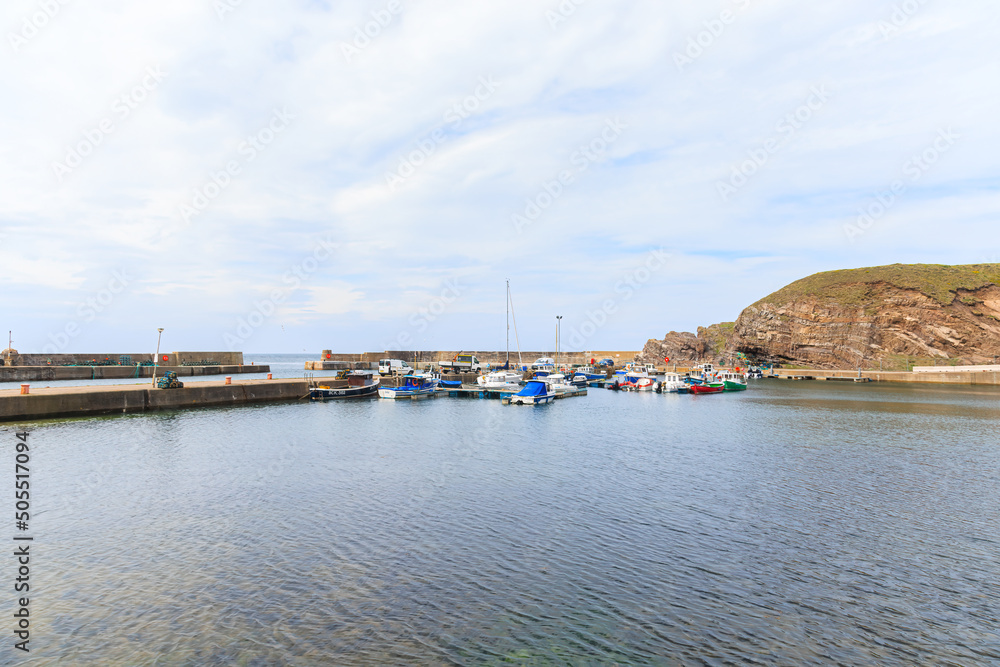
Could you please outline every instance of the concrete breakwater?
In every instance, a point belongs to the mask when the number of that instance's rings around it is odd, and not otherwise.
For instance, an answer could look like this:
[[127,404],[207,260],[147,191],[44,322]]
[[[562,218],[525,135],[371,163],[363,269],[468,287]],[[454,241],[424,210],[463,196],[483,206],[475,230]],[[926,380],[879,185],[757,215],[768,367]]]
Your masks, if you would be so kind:
[[249,380],[228,385],[223,382],[198,382],[176,389],[154,389],[149,384],[50,388],[34,389],[25,396],[16,389],[0,390],[0,422],[23,421],[52,418],[117,414],[200,407],[236,405],[256,403],[299,400],[308,397],[309,383],[302,379],[290,380]]
[[[71,380],[152,378],[154,366],[0,366],[0,382],[22,382]],[[268,373],[271,369],[266,365],[249,366],[245,365],[202,366],[168,366],[162,365],[155,368],[158,378],[168,371],[173,371],[182,377],[220,375],[232,375],[252,373]]]
[[[399,359],[419,368],[423,368],[451,361],[459,354],[472,354],[482,363],[494,366],[505,364],[508,355],[508,351],[392,351],[357,353],[335,353],[330,350],[322,350],[319,361],[306,362],[305,370],[369,369],[381,359]],[[613,360],[616,366],[622,366],[634,360],[639,351],[618,351],[561,352],[549,351],[524,351],[519,354],[523,365],[531,365],[536,359],[544,357],[557,358],[560,364],[573,365],[585,365],[590,363],[591,359],[598,361],[609,358]],[[509,353],[512,365],[518,365],[518,355],[515,350]]]
[[906,372],[838,370],[784,369],[775,369],[771,372],[775,378],[846,381],[858,379],[862,381],[931,384],[992,385],[1000,385],[1000,371],[951,371],[929,372]]

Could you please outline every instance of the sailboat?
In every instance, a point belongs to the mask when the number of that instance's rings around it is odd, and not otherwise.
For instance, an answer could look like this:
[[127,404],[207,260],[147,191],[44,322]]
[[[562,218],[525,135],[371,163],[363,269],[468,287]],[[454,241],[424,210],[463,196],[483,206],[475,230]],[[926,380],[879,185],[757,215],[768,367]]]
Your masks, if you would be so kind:
[[[507,283],[507,309],[506,342],[507,347],[506,356],[506,362],[503,366],[496,370],[478,377],[476,382],[485,389],[504,390],[517,390],[523,377],[520,371],[511,370],[510,365],[509,335],[512,312],[512,302],[509,282],[508,278]],[[516,328],[516,316],[514,322],[515,337],[518,349],[518,368],[522,368],[519,341]]]

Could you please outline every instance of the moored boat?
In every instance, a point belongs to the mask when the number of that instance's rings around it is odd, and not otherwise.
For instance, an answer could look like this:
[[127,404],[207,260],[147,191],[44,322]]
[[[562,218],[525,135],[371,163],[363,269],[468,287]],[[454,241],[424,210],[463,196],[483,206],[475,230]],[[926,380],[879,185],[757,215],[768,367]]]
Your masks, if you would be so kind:
[[484,389],[503,390],[514,389],[518,389],[522,378],[522,373],[511,371],[495,371],[478,377],[477,384]]
[[724,391],[725,387],[724,383],[720,382],[706,382],[702,384],[692,384],[689,388],[690,393],[695,394],[708,394],[721,393]]
[[508,404],[533,405],[539,405],[549,403],[555,400],[555,393],[545,381],[539,380],[529,380],[523,389],[517,393],[502,401]]
[[685,382],[682,381],[680,375],[676,373],[671,373],[669,372],[664,375],[664,379],[660,382],[660,391],[664,393],[676,393],[683,389],[686,393],[688,386]]
[[374,371],[352,371],[338,377],[331,382],[310,389],[310,399],[316,401],[368,397],[376,396],[380,386],[380,379],[374,376]]
[[416,396],[423,396],[432,395],[436,390],[440,381],[439,379],[425,375],[408,375],[403,378],[404,384],[398,387],[382,387],[378,389],[378,393],[379,397],[388,399],[409,398]]
[[723,382],[726,391],[742,391],[747,389],[747,381],[745,376],[740,373],[724,371],[716,373],[716,379]]

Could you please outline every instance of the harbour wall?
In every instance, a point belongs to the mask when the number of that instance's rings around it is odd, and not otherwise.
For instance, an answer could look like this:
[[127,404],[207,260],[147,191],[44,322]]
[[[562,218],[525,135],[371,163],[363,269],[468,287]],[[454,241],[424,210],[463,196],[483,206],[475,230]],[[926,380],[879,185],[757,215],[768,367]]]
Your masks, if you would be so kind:
[[[21,382],[70,380],[152,378],[154,366],[46,366],[0,366],[0,382]],[[244,365],[200,366],[173,366],[161,365],[156,368],[157,377],[161,377],[169,370],[182,377],[217,375],[233,375],[251,373],[270,373],[269,365],[248,366]]]
[[1000,372],[991,370],[973,371],[913,372],[865,371],[849,370],[837,371],[802,369],[774,369],[772,372],[774,377],[790,379],[804,379],[846,381],[856,379],[878,382],[914,383],[931,384],[992,385],[1000,385]]
[[67,387],[34,389],[27,395],[20,394],[18,390],[0,390],[0,422],[23,421],[52,418],[117,414],[200,407],[240,405],[256,403],[299,400],[308,397],[309,385],[304,379],[289,380],[249,380],[228,385],[223,382],[203,382],[175,389],[155,389],[147,385]]
[[[494,365],[506,363],[508,351],[477,351],[473,350],[451,351],[389,351],[346,354],[323,350],[319,362],[308,362],[308,364],[315,364],[317,368],[306,368],[310,370],[328,370],[318,366],[323,363],[376,363],[382,359],[400,359],[413,365],[420,364],[439,364],[446,361],[452,361],[457,354],[471,354],[477,357],[481,363]],[[612,358],[617,366],[633,361],[639,351],[612,351],[562,352],[558,353],[558,359],[561,364],[589,364],[592,358],[599,361],[605,358]],[[537,358],[546,357],[557,358],[556,351],[521,351],[520,356],[523,365],[531,365]],[[518,356],[517,351],[510,351],[511,362],[517,364]]]
[[[123,353],[86,353],[72,354],[12,353],[4,356],[4,366],[21,366],[112,365],[134,366],[136,364],[154,362],[154,353],[127,354]],[[157,363],[166,366],[204,365],[211,366],[242,366],[244,361],[242,352],[221,351],[195,352],[164,352],[160,353]]]

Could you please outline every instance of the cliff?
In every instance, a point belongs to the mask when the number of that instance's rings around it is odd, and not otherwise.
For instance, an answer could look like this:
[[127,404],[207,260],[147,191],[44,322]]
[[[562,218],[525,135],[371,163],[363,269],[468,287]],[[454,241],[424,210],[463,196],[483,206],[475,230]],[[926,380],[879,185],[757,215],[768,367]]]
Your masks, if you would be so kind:
[[760,360],[824,368],[872,367],[887,361],[887,368],[899,364],[900,358],[928,363],[992,363],[1000,351],[1000,264],[964,265],[897,265],[825,272],[796,281],[745,309],[737,320],[731,343],[734,350]]
[[647,342],[640,354],[636,355],[635,361],[654,363],[662,363],[665,357],[669,357],[672,363],[702,363],[707,362],[718,363],[731,349],[731,344],[735,323],[727,322],[704,327],[698,327],[697,333],[671,331],[662,340],[652,339]]

